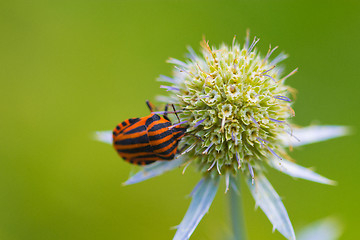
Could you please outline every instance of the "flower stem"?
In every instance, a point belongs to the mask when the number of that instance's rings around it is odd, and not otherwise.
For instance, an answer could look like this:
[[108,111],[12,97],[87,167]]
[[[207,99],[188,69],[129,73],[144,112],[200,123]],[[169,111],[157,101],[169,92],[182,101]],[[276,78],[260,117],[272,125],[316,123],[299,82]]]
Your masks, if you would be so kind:
[[[245,229],[243,212],[242,201],[240,195],[241,195],[240,188],[240,183],[239,185],[238,179],[232,179],[232,184],[234,184],[234,186],[230,187],[229,191],[230,213],[232,227],[233,233],[233,240],[246,240],[246,233]],[[237,189],[234,188],[236,187]]]

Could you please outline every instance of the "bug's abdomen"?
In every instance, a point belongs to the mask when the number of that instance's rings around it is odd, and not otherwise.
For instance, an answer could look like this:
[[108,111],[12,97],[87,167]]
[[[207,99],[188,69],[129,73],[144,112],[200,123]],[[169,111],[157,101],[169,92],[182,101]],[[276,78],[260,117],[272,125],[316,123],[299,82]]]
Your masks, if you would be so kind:
[[173,160],[177,151],[178,142],[185,133],[186,129],[179,126],[172,126],[170,121],[153,113],[148,116],[141,118],[134,118],[126,120],[115,127],[113,134],[113,146],[121,157],[126,161],[134,164],[143,165],[149,164],[159,160]]
[[149,164],[155,161],[161,159],[157,155],[153,153],[152,148],[150,145],[148,136],[147,135],[147,129],[145,125],[143,125],[140,120],[139,124],[133,124],[127,128],[123,129],[123,130],[120,134],[116,135],[114,129],[113,140],[113,145],[118,153],[124,160],[134,164],[142,165]]

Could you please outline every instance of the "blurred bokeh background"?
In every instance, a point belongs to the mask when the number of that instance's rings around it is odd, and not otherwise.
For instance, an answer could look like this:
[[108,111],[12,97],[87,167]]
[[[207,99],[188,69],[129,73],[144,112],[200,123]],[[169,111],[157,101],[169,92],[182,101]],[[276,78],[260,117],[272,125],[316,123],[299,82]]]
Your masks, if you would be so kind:
[[[224,42],[230,44],[234,35],[243,41],[247,27],[261,40],[256,47],[265,53],[270,43],[289,54],[290,58],[285,63],[287,72],[299,66],[299,72],[287,82],[299,91],[295,107],[297,124],[340,124],[354,127],[354,135],[296,149],[291,155],[301,164],[308,167],[316,166],[318,172],[339,182],[338,186],[331,187],[291,178],[271,170],[268,174],[270,181],[282,197],[296,230],[311,222],[330,215],[338,217],[346,228],[342,239],[358,239],[359,199],[360,143],[357,132],[360,127],[359,114],[360,16],[360,3],[356,1],[287,1],[283,0],[269,1],[149,1],[94,0],[80,1],[38,1],[2,0],[0,6],[0,239],[10,240],[37,239],[171,239],[175,231],[169,228],[180,223],[190,202],[186,197],[201,176],[189,168],[184,176],[179,169],[137,185],[122,187],[121,183],[136,169],[120,159],[111,146],[90,140],[94,130],[110,130],[125,118],[148,115],[145,99],[155,100],[155,96],[164,92],[154,80],[161,74],[170,75],[173,66],[164,62],[170,57],[183,59],[188,44],[197,50],[204,34],[213,46]],[[224,239],[230,232],[227,203],[223,184],[210,210],[198,227],[191,239]],[[254,202],[244,184],[243,195],[248,235],[250,239],[283,239],[279,232],[272,233],[272,226],[261,210],[254,211]]]

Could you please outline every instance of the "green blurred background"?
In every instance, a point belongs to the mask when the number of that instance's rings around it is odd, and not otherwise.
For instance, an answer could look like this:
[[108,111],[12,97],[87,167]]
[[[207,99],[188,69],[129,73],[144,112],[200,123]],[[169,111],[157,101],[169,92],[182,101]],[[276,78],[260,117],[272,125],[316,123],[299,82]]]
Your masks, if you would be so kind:
[[[270,43],[289,53],[290,57],[285,63],[289,72],[298,66],[300,71],[287,82],[300,91],[295,106],[297,124],[306,125],[313,123],[350,125],[354,127],[355,133],[351,136],[302,147],[291,154],[303,166],[315,166],[318,172],[339,182],[339,186],[331,187],[291,178],[271,170],[268,174],[271,182],[282,197],[296,230],[311,222],[330,215],[338,217],[344,223],[345,231],[342,239],[358,239],[359,207],[359,139],[356,132],[359,127],[360,82],[359,78],[360,50],[359,44],[360,6],[359,1],[259,1],[119,1],[113,0],[93,1],[13,1],[0,1],[0,115],[0,239],[10,240],[35,239],[171,239],[175,231],[168,228],[179,224],[190,202],[186,196],[201,177],[191,168],[183,176],[180,169],[137,185],[122,187],[121,183],[136,169],[120,159],[111,146],[90,140],[94,130],[109,130],[126,118],[148,115],[145,99],[154,100],[156,95],[164,92],[155,80],[159,74],[169,75],[173,68],[164,61],[170,57],[183,59],[187,44],[198,50],[203,33],[210,40],[210,44],[230,43],[235,34],[241,42],[248,27],[253,35],[262,38],[257,47],[264,53]],[[210,210],[198,227],[191,239],[224,239],[230,232],[227,204],[222,183],[220,190]],[[248,235],[250,239],[283,239],[279,233],[271,234],[272,226],[260,209],[254,212],[254,202],[244,184],[243,195]]]

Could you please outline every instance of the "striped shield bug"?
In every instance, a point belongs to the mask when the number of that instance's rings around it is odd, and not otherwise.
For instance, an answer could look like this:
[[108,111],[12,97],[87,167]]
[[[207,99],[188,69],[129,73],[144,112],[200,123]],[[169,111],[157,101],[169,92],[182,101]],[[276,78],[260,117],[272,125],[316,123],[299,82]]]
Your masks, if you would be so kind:
[[[163,116],[160,116],[153,111],[153,105],[147,100],[147,105],[152,113],[146,117],[138,118],[130,118],[117,125],[113,131],[113,145],[118,154],[126,161],[138,165],[144,165],[163,160],[173,160],[177,151],[178,141],[184,136],[187,129],[186,127],[180,127],[181,123],[172,125],[167,115],[168,113],[168,105],[166,105]],[[176,110],[172,104],[172,106],[176,115]]]

